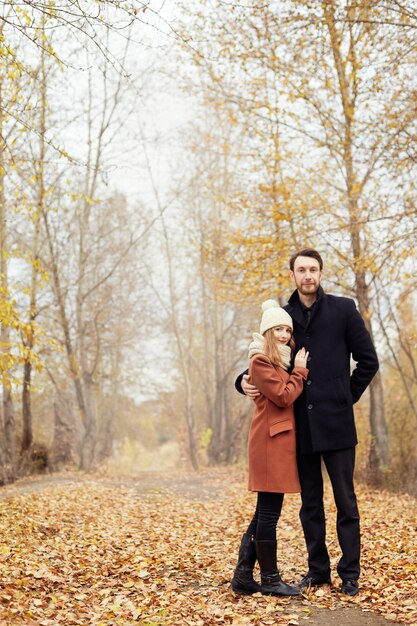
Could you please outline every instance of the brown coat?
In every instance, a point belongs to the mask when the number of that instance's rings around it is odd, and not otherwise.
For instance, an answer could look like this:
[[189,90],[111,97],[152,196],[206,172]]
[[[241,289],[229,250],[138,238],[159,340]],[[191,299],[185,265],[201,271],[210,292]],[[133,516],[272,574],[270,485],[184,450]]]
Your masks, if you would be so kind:
[[295,367],[291,374],[279,366],[274,366],[264,354],[256,354],[250,361],[249,372],[250,382],[256,386],[262,394],[255,400],[256,405],[250,427],[248,448],[249,456],[249,490],[258,492],[295,493],[300,491],[296,458],[296,441],[293,402],[300,394],[303,388],[303,384],[308,375],[308,368]]

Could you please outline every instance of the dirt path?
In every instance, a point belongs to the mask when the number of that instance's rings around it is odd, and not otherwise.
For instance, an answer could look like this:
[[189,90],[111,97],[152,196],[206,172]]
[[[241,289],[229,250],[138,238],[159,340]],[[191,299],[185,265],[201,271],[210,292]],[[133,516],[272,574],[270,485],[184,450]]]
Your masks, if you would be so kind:
[[13,484],[0,487],[0,498],[12,497],[16,495],[35,493],[48,488],[78,484],[90,484],[94,483],[106,486],[125,489],[134,489],[137,494],[144,495],[164,494],[175,495],[186,500],[207,501],[220,499],[224,498],[224,479],[216,475],[174,472],[142,472],[129,477],[113,478],[106,476],[89,475],[74,473],[65,473],[49,474],[21,479]]
[[[187,507],[193,508],[194,503],[219,503],[226,502],[231,496],[225,488],[228,476],[226,470],[197,473],[171,472],[172,473],[143,472],[130,477],[117,478],[106,476],[75,474],[54,474],[20,480],[14,484],[0,488],[0,499],[36,494],[49,490],[59,489],[64,495],[66,487],[83,489],[96,486],[109,487],[115,491],[129,489],[141,502],[166,495],[183,501],[184,514],[187,515]],[[287,606],[287,613],[297,613],[299,621],[287,622],[291,624],[331,625],[344,626],[385,626],[393,623],[379,614],[352,604],[343,604],[343,597],[341,606],[334,606],[330,609],[317,607],[317,598],[314,598],[315,602],[310,604],[304,598],[302,611],[300,611],[300,599],[295,600]],[[251,623],[245,620],[231,622],[235,625]],[[336,590],[331,592],[339,598]],[[148,622],[135,622],[143,625]],[[222,582],[225,587],[228,583]]]

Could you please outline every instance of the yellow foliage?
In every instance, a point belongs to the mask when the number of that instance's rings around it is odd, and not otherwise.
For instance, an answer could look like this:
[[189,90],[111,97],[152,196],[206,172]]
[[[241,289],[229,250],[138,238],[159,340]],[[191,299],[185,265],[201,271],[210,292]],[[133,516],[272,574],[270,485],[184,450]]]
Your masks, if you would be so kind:
[[0,325],[3,330],[2,339],[0,342],[0,377],[4,385],[8,388],[13,388],[17,387],[22,383],[16,372],[16,366],[22,364],[28,360],[33,364],[38,371],[41,369],[41,363],[35,348],[41,337],[41,330],[34,322],[28,323],[21,319],[16,309],[16,304],[10,297],[8,290],[0,286]]

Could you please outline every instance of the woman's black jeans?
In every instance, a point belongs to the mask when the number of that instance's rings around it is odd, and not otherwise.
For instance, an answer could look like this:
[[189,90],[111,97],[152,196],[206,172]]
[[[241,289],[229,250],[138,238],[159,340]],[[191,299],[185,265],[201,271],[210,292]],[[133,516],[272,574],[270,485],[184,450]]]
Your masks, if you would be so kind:
[[258,492],[257,503],[255,513],[247,530],[247,533],[253,536],[255,540],[261,541],[270,540],[276,541],[276,530],[282,507],[284,495],[283,493],[262,492]]

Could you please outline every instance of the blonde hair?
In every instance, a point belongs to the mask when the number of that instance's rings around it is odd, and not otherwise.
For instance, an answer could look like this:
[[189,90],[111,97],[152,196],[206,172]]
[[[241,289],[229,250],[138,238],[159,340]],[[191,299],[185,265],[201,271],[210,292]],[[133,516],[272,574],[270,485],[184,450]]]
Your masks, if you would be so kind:
[[[279,352],[276,338],[274,336],[274,327],[265,331],[264,335],[264,354],[268,357],[272,364],[277,365],[282,365],[282,359]],[[291,349],[291,353],[294,351],[295,343],[292,334],[291,338],[288,344]]]

